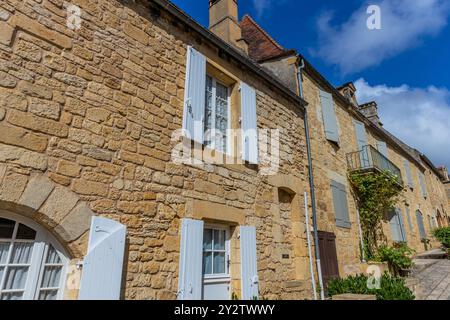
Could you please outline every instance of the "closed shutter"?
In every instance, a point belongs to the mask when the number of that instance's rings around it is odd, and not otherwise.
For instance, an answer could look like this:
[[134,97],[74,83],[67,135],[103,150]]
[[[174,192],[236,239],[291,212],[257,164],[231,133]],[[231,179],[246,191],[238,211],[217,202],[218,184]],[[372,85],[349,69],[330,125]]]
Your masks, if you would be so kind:
[[409,228],[412,234],[414,231],[414,230],[411,217],[410,210],[409,206],[406,206],[406,211],[407,219],[409,227]]
[[380,153],[387,158],[388,158],[388,153],[387,144],[383,141],[377,141],[377,148]]
[[121,291],[123,261],[124,255],[126,231],[125,226],[113,220],[97,217],[92,217],[91,226],[89,237],[88,252],[84,259],[80,286],[79,297],[80,300],[119,300]]
[[334,181],[332,181],[331,186],[333,197],[334,210],[335,214],[336,224],[338,227],[347,228],[351,228],[351,223],[349,218],[349,214],[346,189],[344,185]]
[[421,239],[426,239],[427,237],[427,236],[424,225],[423,216],[420,211],[417,210],[416,213],[416,218],[418,226]]
[[204,124],[205,101],[206,79],[206,58],[192,47],[188,47],[187,52],[187,61],[185,87],[184,109],[183,120],[183,128],[186,136],[191,139],[199,143],[203,144],[204,140],[203,138]]
[[425,198],[428,196],[427,191],[427,190],[425,182],[425,178],[422,172],[418,171],[419,179],[421,187],[422,193]]
[[256,235],[256,228],[249,226],[240,226],[240,247],[241,269],[241,275],[242,297],[243,300],[253,300],[259,298],[259,281],[257,271],[257,258]]
[[408,185],[411,189],[414,188],[414,185],[411,172],[410,162],[408,160],[404,159],[405,170],[406,172],[407,177]]
[[331,141],[339,143],[339,139],[338,124],[336,115],[334,105],[333,99],[331,94],[323,91],[321,91],[320,94],[322,109],[323,123],[324,123],[326,138]]
[[258,135],[257,124],[256,101],[256,93],[255,89],[249,86],[245,83],[241,83],[241,124],[243,133],[242,138],[242,158],[243,160],[253,164],[258,164]]
[[181,225],[181,238],[180,247],[179,270],[179,281],[178,300],[200,300],[202,296],[202,268],[203,258],[202,254],[203,246],[203,242],[204,222],[199,220],[183,219]]

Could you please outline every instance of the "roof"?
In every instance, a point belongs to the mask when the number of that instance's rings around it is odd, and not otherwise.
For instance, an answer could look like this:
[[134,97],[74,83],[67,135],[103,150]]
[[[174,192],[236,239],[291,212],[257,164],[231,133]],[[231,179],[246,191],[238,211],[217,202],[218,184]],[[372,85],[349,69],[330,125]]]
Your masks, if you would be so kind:
[[[300,110],[304,113],[307,102],[293,92],[287,87],[276,77],[254,61],[248,57],[243,52],[227,43],[209,30],[201,25],[179,8],[170,1],[166,0],[148,0],[150,13],[155,18],[159,17],[162,10],[168,13],[174,20],[174,24],[179,26],[187,32],[192,32],[202,39],[206,43],[216,48],[220,56],[236,61],[240,67],[255,74],[267,82],[271,88],[276,90],[292,101],[294,101]],[[196,45],[197,41],[193,40],[191,45]]]
[[277,42],[258,24],[248,15],[245,15],[242,19],[240,23],[241,28],[242,32],[242,37],[248,44],[248,53],[250,58],[254,60],[259,62],[265,60],[271,59],[285,55],[291,54],[294,52],[291,50],[286,50]]

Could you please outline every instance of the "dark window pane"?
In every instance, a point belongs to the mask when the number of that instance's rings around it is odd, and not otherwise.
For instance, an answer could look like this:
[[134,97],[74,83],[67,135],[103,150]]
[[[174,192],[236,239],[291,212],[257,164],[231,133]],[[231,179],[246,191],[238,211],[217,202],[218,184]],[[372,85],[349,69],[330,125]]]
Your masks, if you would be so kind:
[[36,231],[22,224],[19,224],[18,230],[16,238],[18,239],[33,240],[35,239],[36,235]]
[[0,219],[0,238],[4,238],[8,239],[12,238],[13,233],[15,224],[15,222],[7,219],[1,218]]

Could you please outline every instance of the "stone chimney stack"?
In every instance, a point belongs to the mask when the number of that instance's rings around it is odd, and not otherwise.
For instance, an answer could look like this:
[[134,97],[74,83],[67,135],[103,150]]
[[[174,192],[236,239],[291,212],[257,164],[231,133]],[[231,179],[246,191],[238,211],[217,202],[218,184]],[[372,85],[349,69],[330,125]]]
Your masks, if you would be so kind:
[[368,118],[368,119],[374,123],[379,126],[383,126],[379,117],[377,103],[374,101],[361,105],[358,106],[358,107],[362,114]]
[[209,28],[212,32],[225,41],[236,48],[242,50],[246,54],[248,54],[248,45],[242,38],[241,28],[238,19],[238,5],[237,0],[209,0],[209,22],[210,26]]
[[448,173],[448,171],[446,167],[444,166],[442,166],[438,168],[438,170],[441,174],[445,181],[446,181],[450,180]]
[[356,106],[357,108],[358,104],[356,97],[356,88],[352,82],[349,82],[337,88],[338,91],[351,103],[355,106]]

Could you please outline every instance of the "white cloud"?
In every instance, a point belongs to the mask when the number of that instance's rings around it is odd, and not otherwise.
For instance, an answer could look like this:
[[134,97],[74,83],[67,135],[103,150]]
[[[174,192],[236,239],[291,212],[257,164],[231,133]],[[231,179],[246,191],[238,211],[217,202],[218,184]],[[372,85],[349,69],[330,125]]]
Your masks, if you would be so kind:
[[450,169],[450,91],[445,88],[439,88],[432,86],[425,88],[413,88],[407,85],[403,85],[398,87],[391,87],[384,85],[371,85],[363,79],[359,79],[355,83],[357,90],[358,103],[363,103],[375,100],[378,104],[380,118],[383,123],[385,128],[410,146],[419,150],[430,158],[436,166],[445,165]]
[[256,11],[257,17],[260,18],[264,15],[265,11],[271,6],[271,0],[252,0],[253,5]]
[[367,3],[353,13],[346,22],[336,25],[332,25],[333,13],[327,12],[321,15],[317,21],[319,36],[319,49],[311,52],[331,64],[338,65],[342,73],[347,74],[360,71],[380,63],[384,60],[399,54],[410,48],[418,45],[427,37],[436,35],[447,25],[447,21],[450,14],[450,0],[373,0],[370,5],[380,5],[382,30],[368,30],[367,25],[367,20],[370,16],[366,13],[369,3]]

